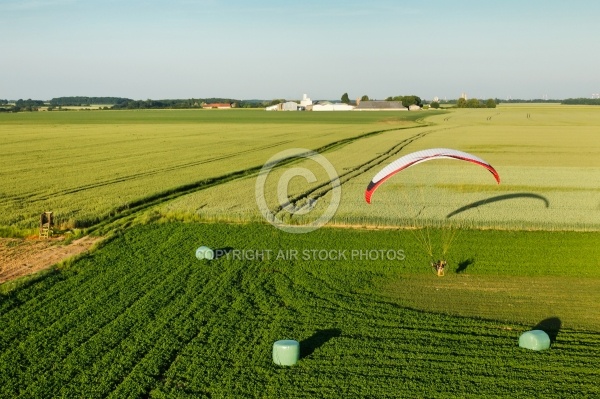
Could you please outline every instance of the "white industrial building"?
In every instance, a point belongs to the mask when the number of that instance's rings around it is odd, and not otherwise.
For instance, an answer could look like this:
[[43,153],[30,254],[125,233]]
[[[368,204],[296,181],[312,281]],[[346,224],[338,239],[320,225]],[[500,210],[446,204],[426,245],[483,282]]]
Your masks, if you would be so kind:
[[344,103],[333,103],[329,101],[320,101],[318,102],[306,107],[307,110],[312,111],[350,111],[354,109],[354,106],[349,105]]
[[311,99],[307,97],[307,94],[303,94],[303,98],[300,103],[300,106],[305,108],[306,110],[306,107],[313,104],[312,100]]
[[266,108],[267,111],[298,111],[300,107],[298,103],[291,101],[281,103],[277,104],[267,107]]
[[335,103],[328,101],[318,101],[314,103],[305,93],[299,104],[292,101],[285,102],[264,108],[268,111],[300,111],[304,110],[311,111],[349,111],[354,109],[354,106],[343,103]]

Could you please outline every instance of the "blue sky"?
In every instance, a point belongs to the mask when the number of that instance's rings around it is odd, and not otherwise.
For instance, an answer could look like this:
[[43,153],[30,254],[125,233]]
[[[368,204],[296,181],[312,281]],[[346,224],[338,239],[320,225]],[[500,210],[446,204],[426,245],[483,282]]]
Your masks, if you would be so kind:
[[556,1],[552,0],[455,1],[331,0],[274,1],[208,0],[0,0],[0,99],[48,99],[61,96],[117,96],[141,99],[227,97],[239,99],[299,99],[304,92],[314,99],[339,99],[346,91],[352,99],[366,94],[375,100],[390,96],[415,94],[423,98],[456,98],[463,92],[478,98],[554,98],[587,97],[600,92],[600,2],[593,0]]

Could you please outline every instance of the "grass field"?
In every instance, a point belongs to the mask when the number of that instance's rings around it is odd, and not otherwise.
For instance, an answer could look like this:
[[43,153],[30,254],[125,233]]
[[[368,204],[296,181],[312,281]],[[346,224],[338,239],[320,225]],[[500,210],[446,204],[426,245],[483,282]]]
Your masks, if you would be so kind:
[[[90,226],[86,231],[111,236],[100,247],[86,255],[25,279],[0,285],[0,398],[78,397],[201,398],[260,397],[268,398],[411,397],[445,398],[506,397],[600,397],[598,361],[600,357],[600,145],[600,109],[591,107],[513,105],[494,109],[408,113],[273,113],[239,110],[50,112],[0,115],[0,232],[35,227],[40,212],[53,209],[64,228]],[[289,234],[266,224],[254,196],[259,168],[273,155],[288,148],[316,149],[330,161],[341,180],[340,206],[328,226],[306,234]],[[325,172],[311,160],[300,160],[275,167],[265,184],[269,209],[292,224],[303,224],[325,209],[333,194]],[[431,147],[457,148],[482,157],[497,169],[503,181],[498,186],[486,170],[454,161],[429,162],[404,171],[381,186],[368,206],[362,197],[367,183],[383,165],[409,152]],[[287,197],[300,206],[312,198],[317,206],[306,216],[293,216],[278,208],[278,181],[300,167],[315,173],[315,183],[298,177],[288,180]],[[292,338],[301,342],[301,360],[292,368],[276,367],[270,358],[273,341]],[[553,339],[551,350],[536,352],[517,347],[519,334],[534,328],[548,329]],[[424,233],[429,243],[452,244],[446,255],[450,268],[442,279],[429,270],[432,255],[423,249]],[[197,260],[194,249],[205,244],[224,255],[215,261]]]
[[[453,263],[447,280],[432,275],[407,231],[372,231],[324,228],[299,238],[264,225],[235,225],[167,223],[130,229],[95,253],[5,297],[0,301],[0,396],[5,397],[241,397],[462,397],[592,397],[599,394],[597,360],[600,355],[599,323],[597,293],[600,286],[597,239],[591,234],[538,232],[506,234],[494,232],[472,232],[460,253],[473,262],[458,275]],[[518,335],[546,319],[559,320],[559,331],[551,350],[539,353],[518,348]],[[302,345],[302,358],[295,368],[281,368],[271,363],[271,346],[277,339],[297,339]],[[230,249],[229,255],[212,261],[198,261],[193,254],[199,245]],[[527,250],[550,242],[560,242],[567,245],[546,247],[547,268],[540,270],[539,252]],[[371,250],[400,250],[406,257],[366,255]],[[293,249],[299,257],[288,256]]]
[[[597,230],[600,225],[600,158],[600,143],[596,138],[600,117],[595,108],[545,106],[524,108],[512,106],[490,110],[458,110],[451,113],[380,113],[269,113],[258,111],[134,111],[41,113],[6,115],[0,117],[1,162],[0,169],[1,226],[28,228],[36,226],[39,213],[51,209],[64,227],[85,227],[140,205],[164,202],[168,199],[180,198],[168,204],[163,212],[182,215],[195,215],[206,220],[257,220],[262,218],[255,205],[254,186],[256,172],[270,156],[289,148],[321,149],[342,179],[343,199],[333,223],[389,225],[399,220],[406,224],[424,207],[423,215],[438,222],[487,227]],[[370,179],[382,165],[410,151],[434,146],[464,149],[482,157],[497,168],[502,178],[501,186],[493,185],[487,173],[452,161],[413,169],[392,180],[377,193],[373,207],[363,207],[362,192]],[[291,195],[309,194],[313,188],[299,180],[292,180]],[[458,213],[448,220],[447,215],[463,206],[483,201],[484,206]],[[437,125],[420,126],[412,121],[424,116]],[[415,195],[397,194],[402,186]],[[388,212],[398,205],[409,212]],[[311,169],[320,177],[323,173],[312,165]]]
[[[437,125],[383,132],[328,150],[324,154],[336,169],[342,184],[342,200],[332,222],[343,225],[406,225],[421,226],[426,223],[444,226],[525,229],[600,230],[600,141],[597,133],[600,126],[600,111],[592,108],[559,108],[546,106],[525,108],[520,107],[474,110],[460,110],[427,118]],[[204,220],[258,220],[263,217],[258,211],[254,197],[255,176],[249,176],[224,186],[217,186],[182,197],[165,205],[163,212],[170,215],[193,214]],[[502,181],[498,186],[487,171],[455,161],[436,161],[410,169],[391,179],[376,192],[372,206],[365,205],[363,194],[369,181],[383,165],[409,152],[432,147],[456,148],[481,156],[498,170]],[[325,178],[323,169],[310,160],[294,164],[314,172],[320,179],[312,185],[299,178],[289,186],[290,198],[297,196],[321,199],[322,191],[313,191]],[[272,184],[267,191],[275,192],[277,182],[284,170],[273,172]],[[327,207],[329,198],[325,196],[317,204],[317,209]]]
[[182,111],[121,111],[24,113],[0,115],[0,226],[36,227],[40,212],[53,210],[58,221],[66,227],[86,227],[147,198],[179,190],[184,186],[195,188],[209,180],[259,167],[273,154],[283,149],[298,147],[318,148],[375,130],[410,126],[419,115],[406,115],[399,121],[390,116],[355,113],[342,118],[338,113],[297,113],[292,115],[249,110],[227,111],[186,110]]

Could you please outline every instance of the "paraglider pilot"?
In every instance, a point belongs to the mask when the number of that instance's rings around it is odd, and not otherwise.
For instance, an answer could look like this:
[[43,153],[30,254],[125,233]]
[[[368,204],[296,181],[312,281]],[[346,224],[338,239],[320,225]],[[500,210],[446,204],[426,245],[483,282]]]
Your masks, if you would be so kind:
[[431,264],[436,271],[438,276],[444,276],[444,272],[446,265],[447,267],[447,262],[444,260],[439,260],[436,262]]

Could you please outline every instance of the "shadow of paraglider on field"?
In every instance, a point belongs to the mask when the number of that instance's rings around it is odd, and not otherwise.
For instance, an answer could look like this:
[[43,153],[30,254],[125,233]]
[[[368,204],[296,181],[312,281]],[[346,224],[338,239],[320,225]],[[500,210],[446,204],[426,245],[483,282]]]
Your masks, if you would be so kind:
[[318,330],[314,334],[300,343],[300,358],[305,358],[309,356],[316,350],[320,348],[330,340],[337,337],[341,336],[341,330],[337,328],[330,329]]
[[548,334],[551,344],[555,342],[562,324],[561,320],[557,317],[551,317],[541,321],[531,329],[536,330],[542,330]]
[[488,198],[471,203],[464,206],[453,211],[446,216],[447,219],[470,209],[496,202],[501,201],[513,199],[524,198],[538,199],[543,201],[547,209],[549,206],[549,202],[547,198],[538,194],[532,193],[513,193],[511,194],[505,194]]
[[475,263],[474,259],[473,258],[469,258],[459,262],[458,266],[455,271],[455,273],[459,274],[465,272],[467,268],[471,265]]

